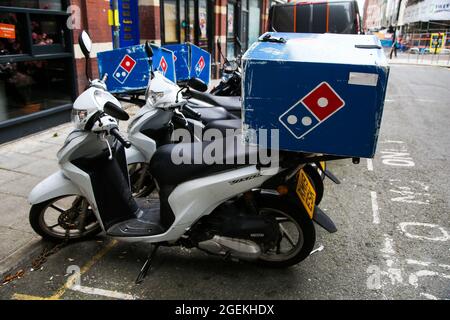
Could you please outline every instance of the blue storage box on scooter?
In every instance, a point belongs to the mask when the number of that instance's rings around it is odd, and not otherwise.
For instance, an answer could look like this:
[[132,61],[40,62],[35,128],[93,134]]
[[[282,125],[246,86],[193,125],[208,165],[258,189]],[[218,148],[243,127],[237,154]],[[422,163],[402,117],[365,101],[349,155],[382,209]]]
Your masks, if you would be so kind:
[[174,52],[175,58],[175,64],[177,81],[186,81],[192,78],[199,78],[207,84],[210,82],[211,70],[211,58],[210,53],[190,43],[185,43],[181,44],[165,45],[164,47]]
[[[137,45],[98,53],[97,55],[98,61],[98,66],[100,77],[107,73],[108,77],[106,82],[108,90],[113,93],[132,93],[146,90],[150,76],[150,68],[149,61],[144,45]],[[152,64],[153,70],[157,70],[163,73],[166,77],[172,81],[176,81],[174,61],[174,57],[173,52],[164,48],[155,45],[151,45],[153,51]]]
[[[263,147],[294,151],[352,157],[374,157],[382,115],[389,74],[389,67],[379,40],[375,36],[357,35],[281,33],[267,33],[260,37],[258,42],[252,45],[243,57],[243,110],[244,136],[248,143],[256,143]],[[275,130],[272,139],[263,139],[264,135],[255,134],[261,129]],[[273,141],[276,137],[278,132],[278,146]]]

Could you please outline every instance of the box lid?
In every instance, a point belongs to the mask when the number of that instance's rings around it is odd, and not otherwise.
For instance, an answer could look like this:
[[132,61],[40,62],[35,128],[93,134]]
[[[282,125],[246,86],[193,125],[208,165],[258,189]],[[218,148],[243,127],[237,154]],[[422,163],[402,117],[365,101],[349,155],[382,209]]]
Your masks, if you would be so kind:
[[291,33],[286,33],[268,32],[261,36],[260,40],[265,37],[282,38],[287,41],[283,42],[259,41],[253,44],[244,55],[243,60],[285,61],[342,64],[357,65],[364,65],[387,66],[388,64],[379,39],[373,35],[331,34]]

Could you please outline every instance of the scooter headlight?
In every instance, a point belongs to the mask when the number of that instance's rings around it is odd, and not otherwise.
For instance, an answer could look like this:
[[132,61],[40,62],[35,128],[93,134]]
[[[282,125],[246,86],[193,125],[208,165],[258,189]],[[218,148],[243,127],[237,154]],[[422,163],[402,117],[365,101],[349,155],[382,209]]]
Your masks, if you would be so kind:
[[164,97],[164,92],[156,92],[152,90],[150,90],[147,92],[146,101],[149,101],[152,105],[156,104],[157,101]]
[[71,121],[73,125],[77,128],[80,128],[85,121],[86,121],[88,114],[88,110],[84,109],[72,109],[71,116]]

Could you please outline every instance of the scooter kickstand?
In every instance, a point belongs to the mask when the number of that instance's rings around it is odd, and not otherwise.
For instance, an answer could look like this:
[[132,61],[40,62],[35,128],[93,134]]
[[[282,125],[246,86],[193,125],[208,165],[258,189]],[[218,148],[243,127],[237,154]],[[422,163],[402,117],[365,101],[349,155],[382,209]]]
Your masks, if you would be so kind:
[[151,265],[151,263],[160,245],[158,244],[156,244],[149,254],[144,264],[143,265],[137,278],[135,281],[135,284],[140,284],[146,276]]

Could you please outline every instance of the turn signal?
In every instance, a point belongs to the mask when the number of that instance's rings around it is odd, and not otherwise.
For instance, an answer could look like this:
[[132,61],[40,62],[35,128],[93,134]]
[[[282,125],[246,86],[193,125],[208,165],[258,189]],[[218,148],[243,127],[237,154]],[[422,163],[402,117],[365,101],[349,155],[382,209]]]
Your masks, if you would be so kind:
[[277,190],[280,195],[284,195],[288,193],[288,187],[284,185],[281,185],[277,187]]

